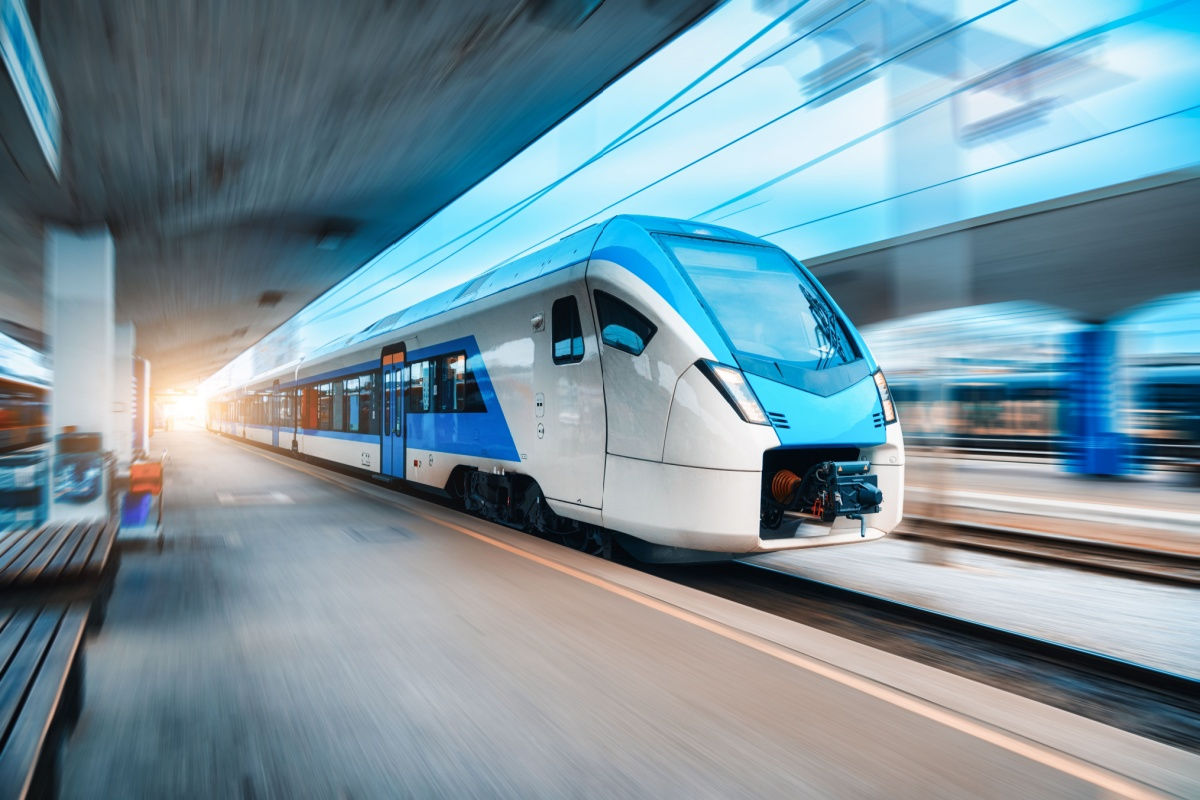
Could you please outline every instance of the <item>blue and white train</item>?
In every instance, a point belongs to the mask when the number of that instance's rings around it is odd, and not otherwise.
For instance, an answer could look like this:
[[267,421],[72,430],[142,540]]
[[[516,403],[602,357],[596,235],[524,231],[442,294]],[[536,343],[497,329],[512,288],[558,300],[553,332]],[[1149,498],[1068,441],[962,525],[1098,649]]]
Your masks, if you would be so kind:
[[209,403],[210,428],[273,448],[449,493],[475,514],[591,549],[606,547],[615,533],[626,550],[647,561],[689,561],[875,539],[891,531],[902,518],[905,447],[886,382],[859,334],[812,275],[785,252],[766,242],[726,228],[658,218],[618,216],[392,315],[292,366],[264,374]]

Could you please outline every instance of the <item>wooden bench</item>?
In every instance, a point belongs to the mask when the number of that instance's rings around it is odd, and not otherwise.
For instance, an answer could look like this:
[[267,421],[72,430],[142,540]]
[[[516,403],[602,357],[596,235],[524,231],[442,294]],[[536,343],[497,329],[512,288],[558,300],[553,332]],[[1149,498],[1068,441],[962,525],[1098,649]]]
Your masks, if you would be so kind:
[[83,638],[89,612],[88,603],[30,605],[0,610],[0,798],[56,797],[60,752],[82,709],[83,695]]
[[52,797],[56,794],[60,752],[81,711],[83,698],[83,639],[86,627],[98,628],[102,623],[119,557],[115,542],[118,530],[117,520],[52,523],[0,533],[0,798]]
[[61,585],[76,582],[100,580],[108,571],[118,527],[115,521],[98,520],[82,522],[49,523],[36,528],[11,531],[0,537],[0,590]]

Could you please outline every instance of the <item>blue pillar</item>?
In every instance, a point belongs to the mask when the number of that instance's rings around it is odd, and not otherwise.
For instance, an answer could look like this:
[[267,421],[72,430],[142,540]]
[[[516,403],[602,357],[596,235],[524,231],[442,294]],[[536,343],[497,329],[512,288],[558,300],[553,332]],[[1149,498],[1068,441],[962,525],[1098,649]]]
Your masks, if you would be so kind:
[[1092,475],[1124,475],[1128,470],[1127,445],[1119,426],[1117,394],[1117,371],[1116,332],[1100,325],[1076,332],[1071,336],[1067,368],[1068,380],[1062,420],[1066,441],[1066,467],[1069,472]]

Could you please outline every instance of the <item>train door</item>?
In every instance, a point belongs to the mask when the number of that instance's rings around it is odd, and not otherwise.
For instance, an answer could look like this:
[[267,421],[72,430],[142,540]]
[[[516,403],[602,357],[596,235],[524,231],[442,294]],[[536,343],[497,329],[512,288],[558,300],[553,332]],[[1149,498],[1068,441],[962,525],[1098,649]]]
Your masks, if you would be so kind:
[[273,447],[277,448],[279,444],[280,418],[281,406],[282,397],[279,390],[279,381],[275,380],[272,385],[268,408],[269,418],[269,424],[271,425],[272,435],[271,443]]
[[381,353],[381,366],[383,409],[381,424],[381,473],[402,479],[405,475],[405,434],[404,391],[406,360],[406,345],[402,342],[385,346]]
[[531,446],[536,477],[545,497],[596,509],[602,506],[605,462],[604,402],[600,358],[595,346],[594,326],[586,296],[565,291],[550,302],[549,336],[535,336],[533,431]]
[[629,302],[597,287],[593,292],[598,330],[600,334],[607,429],[606,449],[608,454],[659,462],[662,458],[667,420],[677,379],[655,337],[657,327]]
[[307,432],[318,430],[318,400],[316,387],[313,383],[302,387],[299,392],[298,428],[297,443],[295,452],[302,453],[308,452],[305,448]]

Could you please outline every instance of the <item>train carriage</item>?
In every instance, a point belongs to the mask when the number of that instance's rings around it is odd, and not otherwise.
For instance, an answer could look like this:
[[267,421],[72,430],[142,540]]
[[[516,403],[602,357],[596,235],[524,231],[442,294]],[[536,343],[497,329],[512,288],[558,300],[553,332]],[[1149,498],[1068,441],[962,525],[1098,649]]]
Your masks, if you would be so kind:
[[657,218],[616,217],[379,321],[300,362],[262,375],[210,402],[209,427],[268,446],[452,494],[471,512],[590,547],[615,531],[633,555],[650,560],[692,561],[748,553],[862,541],[881,537],[898,525],[902,511],[904,456],[902,437],[886,382],[856,330],[811,274],[777,247],[730,229]]

